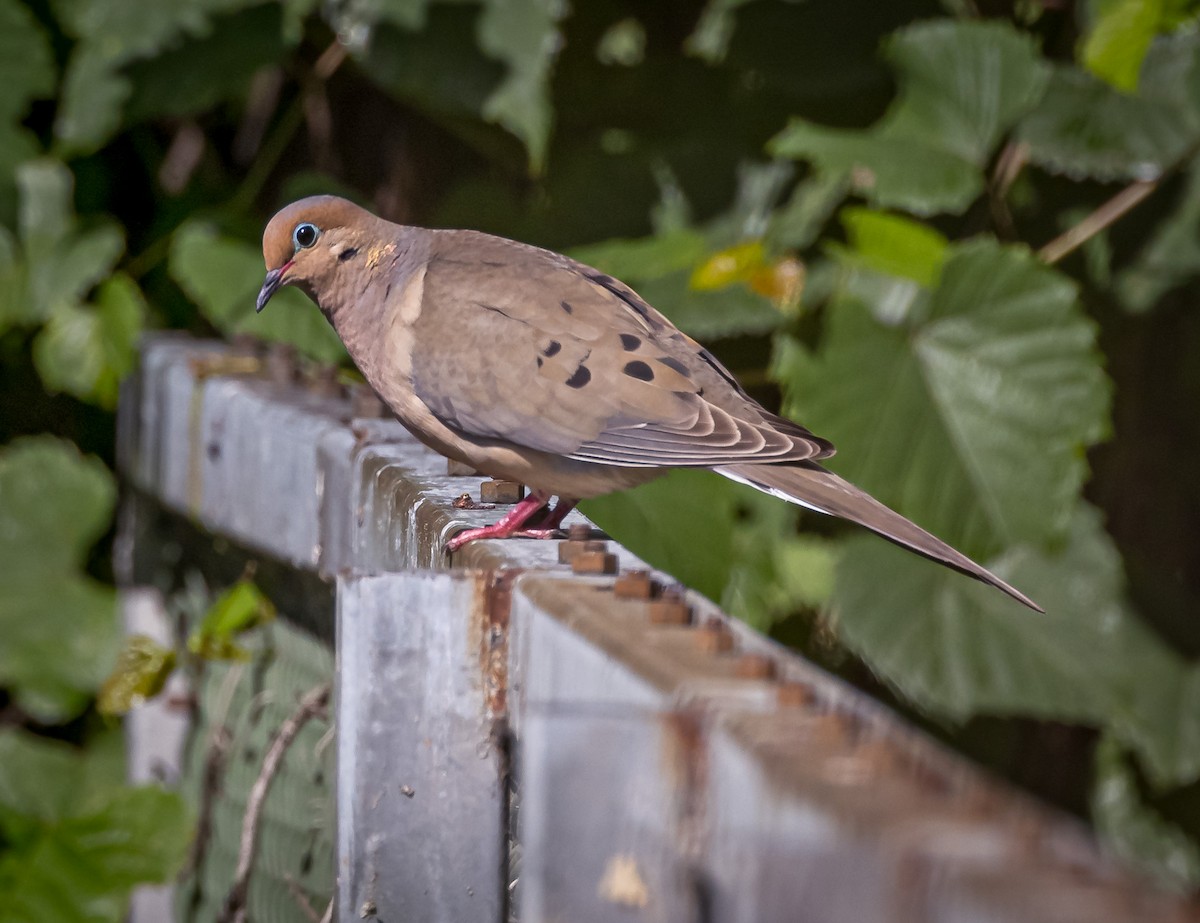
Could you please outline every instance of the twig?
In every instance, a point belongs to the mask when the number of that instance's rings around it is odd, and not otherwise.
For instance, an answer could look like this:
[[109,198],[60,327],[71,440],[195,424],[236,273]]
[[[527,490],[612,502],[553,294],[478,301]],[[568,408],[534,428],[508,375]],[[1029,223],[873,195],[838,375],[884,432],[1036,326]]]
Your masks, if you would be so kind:
[[219,923],[245,923],[248,888],[253,867],[261,814],[270,786],[278,772],[287,751],[299,732],[310,719],[324,711],[331,691],[330,683],[325,682],[312,689],[303,696],[294,712],[281,724],[265,755],[260,772],[250,790],[243,819],[235,877],[219,919]]
[[331,898],[319,923],[332,923],[332,918],[334,906],[334,899]]
[[314,923],[321,923],[321,919],[318,915],[316,911],[312,906],[303,890],[297,881],[290,874],[285,874],[284,879],[286,886],[300,908],[307,918]]
[[1160,180],[1145,180],[1133,182],[1063,233],[1042,247],[1036,255],[1046,263],[1052,265],[1058,262],[1114,223],[1139,204],[1158,188]]

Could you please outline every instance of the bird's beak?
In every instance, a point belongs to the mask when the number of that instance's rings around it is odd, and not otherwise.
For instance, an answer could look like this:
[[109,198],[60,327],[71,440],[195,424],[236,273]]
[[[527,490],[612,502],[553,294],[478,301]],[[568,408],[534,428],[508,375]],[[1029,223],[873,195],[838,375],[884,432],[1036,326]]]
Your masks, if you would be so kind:
[[292,260],[277,269],[271,270],[267,273],[256,303],[256,313],[261,312],[274,294],[283,283],[283,276],[292,265]]

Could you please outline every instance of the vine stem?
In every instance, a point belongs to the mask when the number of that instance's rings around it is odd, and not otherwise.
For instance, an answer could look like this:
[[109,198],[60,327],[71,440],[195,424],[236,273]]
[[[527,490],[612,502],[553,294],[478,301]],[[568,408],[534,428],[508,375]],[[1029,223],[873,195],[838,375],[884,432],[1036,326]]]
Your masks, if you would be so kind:
[[247,899],[250,879],[253,869],[260,819],[267,795],[287,751],[305,724],[314,717],[324,712],[331,690],[331,683],[325,682],[313,688],[302,697],[294,712],[281,724],[264,758],[260,772],[249,792],[244,815],[235,876],[219,919],[220,923],[245,923]]
[[1049,266],[1057,263],[1118,220],[1143,201],[1158,188],[1160,180],[1137,181],[1127,186],[1066,231],[1043,246],[1036,255]]

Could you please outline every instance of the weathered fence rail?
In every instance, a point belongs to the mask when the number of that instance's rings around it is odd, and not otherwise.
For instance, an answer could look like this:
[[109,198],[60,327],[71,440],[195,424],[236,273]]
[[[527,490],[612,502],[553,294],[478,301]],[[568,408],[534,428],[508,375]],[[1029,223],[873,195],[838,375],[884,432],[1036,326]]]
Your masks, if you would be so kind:
[[[268,656],[248,665],[211,665],[199,676],[183,775],[201,814],[205,838],[174,901],[178,919],[215,920],[228,907],[248,800],[268,746],[305,691],[333,680],[335,708],[300,730],[266,799],[246,904],[249,920],[318,920],[336,880],[337,921],[698,921],[1124,921],[1200,919],[1195,906],[1157,891],[1103,855],[1080,826],[984,776],[860,694],[742,626],[693,593],[658,595],[668,577],[579,576],[559,561],[558,542],[476,542],[446,561],[441,542],[459,523],[478,524],[497,512],[455,509],[454,498],[477,491],[478,479],[447,476],[446,462],[418,445],[396,423],[368,417],[327,378],[297,383],[287,361],[178,338],[150,339],[120,410],[120,465],[128,483],[117,563],[126,582],[173,591],[197,574],[215,586],[234,579],[248,560],[286,618],[268,629]],[[643,566],[631,553],[608,543],[623,574]]]

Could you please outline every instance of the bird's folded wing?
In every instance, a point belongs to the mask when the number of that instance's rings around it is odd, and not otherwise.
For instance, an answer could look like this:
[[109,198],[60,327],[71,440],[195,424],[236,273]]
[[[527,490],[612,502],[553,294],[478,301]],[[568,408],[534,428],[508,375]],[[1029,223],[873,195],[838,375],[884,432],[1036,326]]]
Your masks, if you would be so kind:
[[440,232],[425,270],[421,311],[413,325],[413,382],[416,395],[445,423],[471,438],[495,440],[593,462],[632,466],[708,466],[746,460],[794,461],[828,456],[833,447],[795,424],[772,417],[746,396],[726,369],[623,284],[595,270],[546,251],[472,232]]

